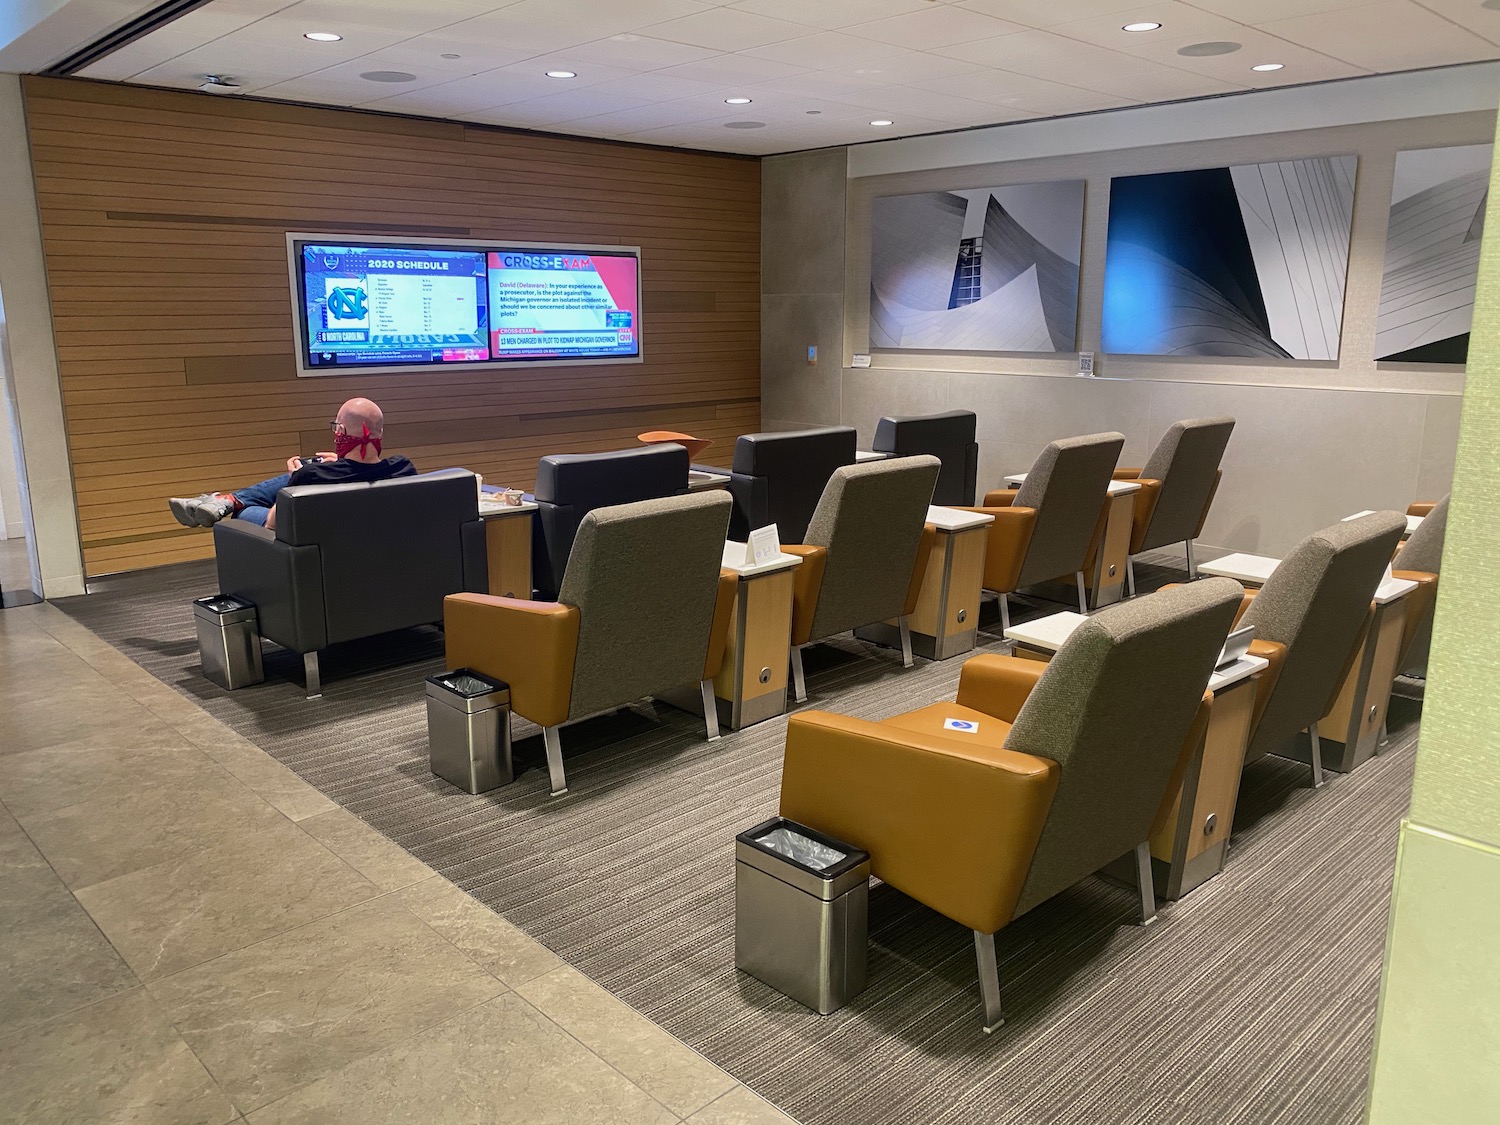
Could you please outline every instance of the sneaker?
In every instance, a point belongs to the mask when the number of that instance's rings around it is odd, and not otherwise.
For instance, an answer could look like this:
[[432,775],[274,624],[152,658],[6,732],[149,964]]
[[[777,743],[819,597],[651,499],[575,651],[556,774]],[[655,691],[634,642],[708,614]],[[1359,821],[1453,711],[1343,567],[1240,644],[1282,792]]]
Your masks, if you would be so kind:
[[189,527],[208,527],[234,514],[235,508],[233,500],[220,494],[207,493],[191,498],[169,498],[169,508],[179,524]]

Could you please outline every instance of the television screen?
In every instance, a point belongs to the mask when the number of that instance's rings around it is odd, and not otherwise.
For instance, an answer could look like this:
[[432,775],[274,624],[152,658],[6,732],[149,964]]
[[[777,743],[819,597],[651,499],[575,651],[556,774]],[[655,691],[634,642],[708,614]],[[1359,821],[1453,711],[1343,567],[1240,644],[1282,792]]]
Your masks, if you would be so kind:
[[639,354],[638,317],[638,259],[634,253],[520,248],[491,251],[488,255],[492,356],[497,359],[522,359],[614,356],[631,358]]
[[306,365],[310,368],[426,365],[490,360],[485,257],[481,251],[431,247],[349,246],[306,243],[301,245],[299,286],[306,329]]
[[495,242],[383,243],[379,238],[348,245],[335,237],[288,234],[300,345],[299,374],[335,374],[343,370],[392,371],[435,366],[493,366],[530,362],[572,363],[640,361],[640,252],[634,248],[521,246]]

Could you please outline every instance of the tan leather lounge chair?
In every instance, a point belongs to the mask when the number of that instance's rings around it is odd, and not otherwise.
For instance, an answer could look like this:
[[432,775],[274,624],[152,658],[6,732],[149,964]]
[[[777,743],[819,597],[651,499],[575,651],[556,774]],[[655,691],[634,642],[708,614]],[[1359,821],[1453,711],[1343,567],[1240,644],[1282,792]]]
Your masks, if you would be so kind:
[[935,457],[923,454],[834,468],[809,522],[804,544],[783,545],[783,552],[800,555],[803,561],[794,573],[794,604],[790,660],[796,702],[806,702],[802,647],[862,626],[898,619],[904,667],[913,665],[907,616],[914,611],[926,561],[937,532],[926,526],[926,515],[942,463]]
[[1245,758],[1246,764],[1271,753],[1283,753],[1300,730],[1309,730],[1313,786],[1325,784],[1316,723],[1329,711],[1361,645],[1372,614],[1372,600],[1406,524],[1399,512],[1386,511],[1335,524],[1304,539],[1284,558],[1259,592],[1246,593],[1239,624],[1257,627],[1250,652],[1272,662],[1259,679]]
[[1121,433],[1109,432],[1053,441],[1039,455],[1019,488],[989,491],[981,507],[970,509],[993,515],[986,552],[983,587],[1000,595],[1002,631],[1009,628],[1009,594],[1023,586],[1074,576],[1077,583],[1080,612],[1087,613],[1084,565],[1102,526],[1109,482],[1125,440]]
[[1434,503],[1415,503],[1408,508],[1407,515],[1421,515],[1424,521],[1398,549],[1393,561],[1393,577],[1418,582],[1418,589],[1410,594],[1396,672],[1425,675],[1441,558],[1444,544],[1449,496]]
[[[1012,920],[1127,853],[1135,852],[1145,922],[1156,911],[1147,841],[1155,823],[1170,811],[1170,798],[1208,721],[1210,698],[1204,691],[1243,590],[1233,579],[1210,579],[1101,612],[1079,627],[1049,663],[986,654],[964,663],[956,703],[939,703],[877,723],[816,711],[795,714],[788,725],[780,804],[781,814],[869,851],[874,875],[974,932],[987,1031],[1002,1022],[994,933]],[[972,734],[953,733],[943,726],[950,717],[976,724]]]
[[512,710],[542,727],[553,796],[567,792],[558,730],[565,724],[695,681],[701,683],[708,740],[719,737],[711,680],[722,662],[735,589],[735,577],[720,570],[731,505],[729,494],[719,490],[595,509],[583,518],[572,547],[556,603],[473,594],[454,595],[445,599],[446,656],[449,669],[466,667],[509,684]]
[[1182,541],[1184,545],[1190,578],[1198,577],[1192,545],[1200,534],[1222,475],[1220,464],[1235,424],[1235,418],[1225,416],[1181,420],[1170,426],[1142,468],[1116,468],[1114,479],[1137,481],[1143,488],[1136,496],[1127,570],[1128,594],[1136,595],[1133,556]]

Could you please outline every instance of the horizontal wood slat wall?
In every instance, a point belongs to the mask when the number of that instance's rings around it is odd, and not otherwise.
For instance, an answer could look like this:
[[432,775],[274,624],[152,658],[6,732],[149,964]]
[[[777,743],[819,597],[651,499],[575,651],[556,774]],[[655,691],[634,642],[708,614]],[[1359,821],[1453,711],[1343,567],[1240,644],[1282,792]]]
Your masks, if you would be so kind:
[[[643,429],[680,429],[715,441],[702,460],[727,465],[735,436],[759,428],[759,161],[511,132],[492,128],[28,76],[24,87],[86,569],[92,575],[211,556],[210,534],[177,526],[166,509],[166,497],[241,486],[281,471],[288,456],[330,446],[326,423],[340,402],[357,394],[374,398],[387,411],[387,449],[409,455],[423,470],[462,464],[494,482],[530,488],[540,455],[629,447]],[[292,230],[637,245],[643,248],[644,364],[533,368],[297,379],[284,235]]]

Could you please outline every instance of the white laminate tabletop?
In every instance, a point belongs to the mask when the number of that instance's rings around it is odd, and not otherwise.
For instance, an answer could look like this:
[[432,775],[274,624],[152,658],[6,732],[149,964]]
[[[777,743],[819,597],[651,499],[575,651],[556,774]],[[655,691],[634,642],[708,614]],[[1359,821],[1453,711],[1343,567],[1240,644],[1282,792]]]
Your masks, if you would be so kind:
[[[1424,517],[1409,514],[1405,516],[1406,526],[1405,535],[1410,536],[1422,524]],[[1373,510],[1363,510],[1342,518],[1341,522],[1348,522],[1368,515],[1375,514]]]
[[1247,655],[1216,671],[1210,677],[1208,685],[1209,690],[1216,692],[1241,681],[1269,667],[1269,661],[1260,657]]
[[721,563],[722,568],[734,571],[743,578],[753,577],[797,566],[802,560],[800,556],[780,552],[776,558],[762,564],[746,564],[744,560],[746,556],[746,543],[730,540],[725,543]]
[[1055,653],[1079,626],[1088,619],[1085,615],[1070,611],[1063,611],[1041,618],[1012,626],[1004,632],[1005,638],[1033,648]]
[[1384,605],[1398,600],[1417,588],[1418,583],[1410,580],[1387,578],[1378,586],[1372,601],[1378,605]]
[[995,516],[986,513],[972,512],[938,506],[929,506],[925,522],[945,531],[955,531],[966,530],[986,525],[994,522]]
[[519,504],[511,505],[498,502],[481,502],[478,507],[480,520],[514,515],[539,510],[538,502],[522,500]]
[[[1108,495],[1123,495],[1141,490],[1141,485],[1133,481],[1112,480],[1108,483],[1107,490]],[[1006,483],[1012,485],[1019,485],[1026,479],[1027,473],[1009,475],[1005,479]]]
[[856,457],[856,463],[861,463],[875,460],[886,459],[892,455],[886,453],[867,450],[857,450],[855,455]]
[[1242,553],[1235,553],[1213,560],[1197,564],[1198,571],[1203,574],[1228,577],[1247,583],[1264,584],[1282,560],[1264,556]]

